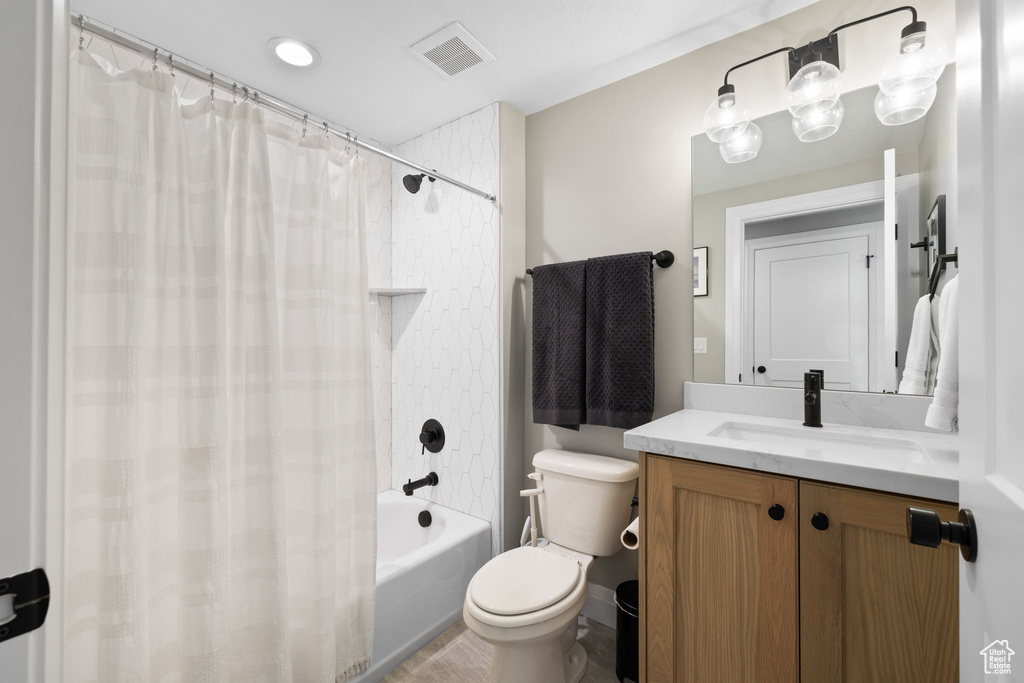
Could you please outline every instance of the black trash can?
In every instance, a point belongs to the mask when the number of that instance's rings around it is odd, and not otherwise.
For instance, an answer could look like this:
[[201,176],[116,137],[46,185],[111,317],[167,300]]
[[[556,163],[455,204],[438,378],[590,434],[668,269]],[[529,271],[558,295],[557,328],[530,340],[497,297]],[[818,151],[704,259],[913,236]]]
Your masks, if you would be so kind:
[[634,682],[639,680],[639,583],[637,579],[620,583],[615,592],[615,601],[617,606],[616,663],[616,675],[621,683],[627,678]]

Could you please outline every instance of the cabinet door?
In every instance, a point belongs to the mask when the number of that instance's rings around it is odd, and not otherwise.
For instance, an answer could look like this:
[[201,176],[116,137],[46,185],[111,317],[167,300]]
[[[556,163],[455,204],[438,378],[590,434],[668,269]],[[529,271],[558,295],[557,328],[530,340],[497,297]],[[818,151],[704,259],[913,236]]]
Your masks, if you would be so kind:
[[[798,678],[797,573],[797,480],[671,458],[647,456],[644,471],[644,600],[646,619],[644,634],[645,673],[647,683],[766,682],[794,683]],[[781,519],[773,519],[768,509],[777,504],[785,510]]]
[[[906,497],[800,481],[800,597],[801,675],[803,683],[876,683],[883,680],[904,683],[955,683],[958,679],[958,550],[948,544],[936,549],[913,545],[906,539],[906,506],[915,505],[937,510],[945,521],[956,520],[956,507]],[[815,513],[827,517],[827,528],[821,529],[825,517],[818,517],[817,527],[812,523]]]

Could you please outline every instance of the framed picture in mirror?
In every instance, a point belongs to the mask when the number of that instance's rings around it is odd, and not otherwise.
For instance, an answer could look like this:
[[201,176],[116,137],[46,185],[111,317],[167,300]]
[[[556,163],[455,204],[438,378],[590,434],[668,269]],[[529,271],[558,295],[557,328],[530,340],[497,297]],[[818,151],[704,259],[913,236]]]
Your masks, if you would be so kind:
[[699,297],[708,296],[708,253],[709,247],[704,247],[693,248],[693,297]]
[[945,253],[946,213],[946,198],[944,194],[937,197],[926,220],[928,260],[928,264],[933,264],[940,255]]

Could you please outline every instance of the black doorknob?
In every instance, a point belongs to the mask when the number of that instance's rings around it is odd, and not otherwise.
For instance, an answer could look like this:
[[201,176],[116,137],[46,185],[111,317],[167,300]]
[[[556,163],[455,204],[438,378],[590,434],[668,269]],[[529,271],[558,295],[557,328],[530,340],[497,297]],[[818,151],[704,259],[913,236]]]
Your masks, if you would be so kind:
[[811,516],[811,523],[814,528],[821,531],[827,530],[829,527],[829,519],[827,515],[818,511]]
[[760,374],[764,374],[766,371],[766,367],[762,365],[757,366],[757,372]]
[[768,514],[770,518],[776,521],[779,521],[783,519],[785,514],[785,509],[782,505],[778,504],[773,504],[768,510]]
[[907,511],[907,533],[911,543],[933,548],[939,548],[944,541],[959,545],[963,558],[968,562],[975,562],[977,555],[977,531],[973,513],[969,510],[959,510],[958,522],[943,522],[938,513],[930,509],[908,506]]

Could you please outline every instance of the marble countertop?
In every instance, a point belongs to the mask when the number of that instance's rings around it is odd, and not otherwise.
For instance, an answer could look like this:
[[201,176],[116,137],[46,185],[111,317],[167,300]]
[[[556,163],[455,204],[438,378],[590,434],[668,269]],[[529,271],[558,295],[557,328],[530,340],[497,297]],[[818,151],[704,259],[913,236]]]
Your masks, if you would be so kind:
[[[957,435],[826,423],[822,429],[802,427],[801,420],[702,410],[685,409],[626,432],[623,443],[628,449],[790,476],[952,502],[958,499],[959,468],[958,464],[959,444]],[[805,444],[800,441],[804,433],[813,439]],[[759,432],[766,440],[757,442]]]

